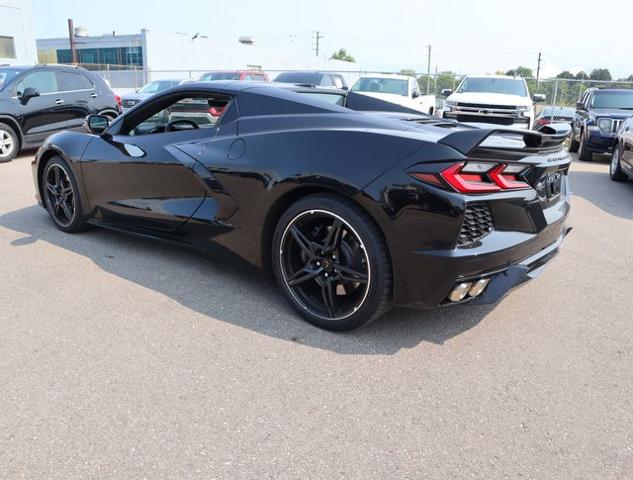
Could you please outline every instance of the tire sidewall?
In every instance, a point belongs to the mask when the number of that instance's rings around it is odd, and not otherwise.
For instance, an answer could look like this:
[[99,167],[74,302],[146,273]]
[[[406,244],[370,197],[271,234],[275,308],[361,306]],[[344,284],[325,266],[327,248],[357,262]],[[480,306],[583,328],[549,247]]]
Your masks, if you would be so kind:
[[[360,213],[358,209],[343,199],[327,195],[316,195],[305,197],[289,207],[280,218],[275,230],[272,243],[272,264],[274,275],[285,296],[297,311],[309,322],[321,328],[338,331],[352,329],[368,323],[384,313],[384,288],[391,288],[391,274],[389,260],[385,261],[384,255],[386,250],[382,238],[376,238],[375,226],[368,224],[368,218]],[[365,247],[370,269],[370,281],[369,290],[364,301],[358,310],[349,316],[339,320],[327,320],[306,310],[297,300],[291,292],[283,277],[280,260],[280,250],[284,232],[289,223],[299,215],[312,210],[322,210],[335,214],[348,223],[360,238]]]
[[8,156],[4,157],[0,157],[0,163],[6,163],[11,161],[16,158],[16,157],[19,152],[19,140],[16,132],[8,125],[4,123],[0,123],[0,130],[9,134],[12,139],[14,147],[12,152]]
[[[621,154],[619,145],[615,145],[613,151],[612,158],[610,162],[609,169],[610,178],[615,181],[622,181],[626,179],[626,174],[622,171],[621,166]],[[617,154],[617,163],[614,167],[614,161]]]
[[[41,179],[40,190],[42,192],[43,202],[50,216],[57,228],[65,232],[72,233],[82,230],[85,226],[80,193],[76,179],[72,170],[66,161],[60,156],[52,156],[46,163],[43,169],[43,174]],[[58,222],[54,216],[45,184],[46,174],[51,165],[56,164],[61,166],[67,173],[73,188],[74,201],[75,205],[75,210],[73,220],[69,225],[63,225]]]

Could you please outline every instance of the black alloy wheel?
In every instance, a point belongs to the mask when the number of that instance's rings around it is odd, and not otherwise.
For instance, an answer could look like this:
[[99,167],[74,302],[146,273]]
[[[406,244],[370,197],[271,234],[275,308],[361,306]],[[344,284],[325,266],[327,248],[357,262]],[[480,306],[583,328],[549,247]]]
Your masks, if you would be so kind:
[[314,208],[292,208],[284,215],[275,237],[275,273],[286,294],[297,311],[309,321],[320,327],[333,330],[343,330],[359,326],[375,318],[386,309],[391,278],[386,251],[380,235],[368,216],[343,200],[325,197],[336,205],[332,209],[323,201],[312,202],[307,196],[309,206],[314,204]]
[[48,211],[56,226],[60,229],[67,232],[74,232],[82,230],[85,226],[81,211],[77,187],[70,168],[61,157],[52,157],[47,163],[44,169],[44,173],[42,179],[42,193],[43,201]]

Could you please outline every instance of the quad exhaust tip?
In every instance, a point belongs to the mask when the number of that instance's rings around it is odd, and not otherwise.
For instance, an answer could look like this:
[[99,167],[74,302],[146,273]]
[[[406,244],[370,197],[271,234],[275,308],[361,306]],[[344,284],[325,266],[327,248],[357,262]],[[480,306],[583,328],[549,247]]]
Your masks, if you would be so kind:
[[469,298],[473,298],[478,296],[483,292],[490,281],[490,278],[484,278],[473,282],[465,282],[457,284],[451,292],[447,298],[452,302],[457,302],[461,301],[468,296]]

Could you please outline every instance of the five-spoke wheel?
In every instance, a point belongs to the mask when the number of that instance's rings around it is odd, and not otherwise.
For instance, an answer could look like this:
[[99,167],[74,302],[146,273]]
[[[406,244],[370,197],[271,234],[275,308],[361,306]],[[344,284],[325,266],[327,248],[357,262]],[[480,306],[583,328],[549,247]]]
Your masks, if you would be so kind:
[[345,199],[326,195],[306,197],[289,208],[280,221],[275,235],[273,255],[276,275],[291,303],[306,319],[323,328],[342,330],[362,325],[382,313],[388,305],[391,279],[389,261],[381,234],[368,216],[353,204]]
[[72,171],[68,165],[61,157],[55,156],[48,160],[44,168],[41,182],[41,189],[42,199],[50,215],[57,227],[66,232],[74,232],[82,230],[85,226],[80,206],[80,201],[76,183],[73,176]]

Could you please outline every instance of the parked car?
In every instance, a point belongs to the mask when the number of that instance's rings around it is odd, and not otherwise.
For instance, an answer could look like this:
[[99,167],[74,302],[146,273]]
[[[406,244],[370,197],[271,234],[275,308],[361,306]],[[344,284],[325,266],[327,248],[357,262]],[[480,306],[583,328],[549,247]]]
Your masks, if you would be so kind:
[[434,114],[436,103],[435,95],[421,95],[418,83],[414,77],[408,76],[381,74],[383,75],[374,74],[376,75],[363,76],[352,86],[351,91],[383,100],[389,102],[401,105],[420,112],[430,114]]
[[85,117],[90,114],[100,114],[106,116],[111,120],[119,116],[119,107],[113,93],[98,74],[77,67],[57,65],[37,65],[35,66],[0,66],[0,162],[6,162],[14,159],[20,149],[38,147],[50,134],[67,129],[82,129]]
[[629,178],[633,179],[633,117],[630,117],[621,124],[616,133],[610,166],[610,175],[611,179],[618,182],[627,180]]
[[575,114],[575,109],[570,107],[559,107],[545,106],[536,117],[534,122],[533,129],[538,131],[543,127],[552,123],[566,123],[571,125]]
[[[101,114],[87,117],[90,133],[65,132],[51,136],[39,150],[32,165],[37,196],[58,229],[72,234],[91,224],[208,249],[215,245],[256,265],[272,269],[283,293],[300,316],[320,327],[337,331],[357,327],[385,313],[392,304],[416,304],[423,307],[464,303],[489,304],[540,273],[557,252],[568,230],[565,224],[569,209],[567,174],[571,159],[561,144],[571,128],[567,125],[551,125],[546,133],[509,131],[497,128],[482,129],[417,114],[401,113],[398,105],[350,92],[347,104],[366,99],[385,105],[385,112],[359,112],[332,102],[333,90],[248,82],[202,82],[179,86],[156,95],[112,122]],[[212,124],[160,114],[192,101],[206,102],[208,108],[223,106],[223,114]]]
[[202,75],[199,80],[204,81],[230,80],[247,81],[258,81],[269,82],[269,77],[265,72],[257,70],[236,70],[234,71],[214,71],[208,72]]
[[327,72],[295,71],[283,72],[278,75],[274,81],[280,83],[287,83],[301,85],[317,86],[329,88],[348,89],[348,85],[343,75],[337,73]]
[[476,123],[487,123],[517,128],[531,129],[534,118],[534,102],[541,102],[545,100],[545,95],[530,95],[527,84],[523,78],[493,75],[485,76],[468,76],[463,79],[455,91],[448,89],[442,90],[442,95],[447,97],[443,109],[444,118],[465,122]]
[[121,106],[123,111],[126,111],[131,108],[140,103],[144,100],[159,92],[183,83],[184,80],[180,79],[162,79],[149,82],[141,88],[136,90],[135,92],[126,93],[121,96]]
[[577,104],[576,112],[572,124],[572,139],[570,147],[570,152],[578,152],[578,159],[587,161],[591,160],[594,153],[606,153],[611,152],[620,126],[625,120],[633,115],[633,90],[625,89],[606,89],[590,88],[583,95],[581,99]]

